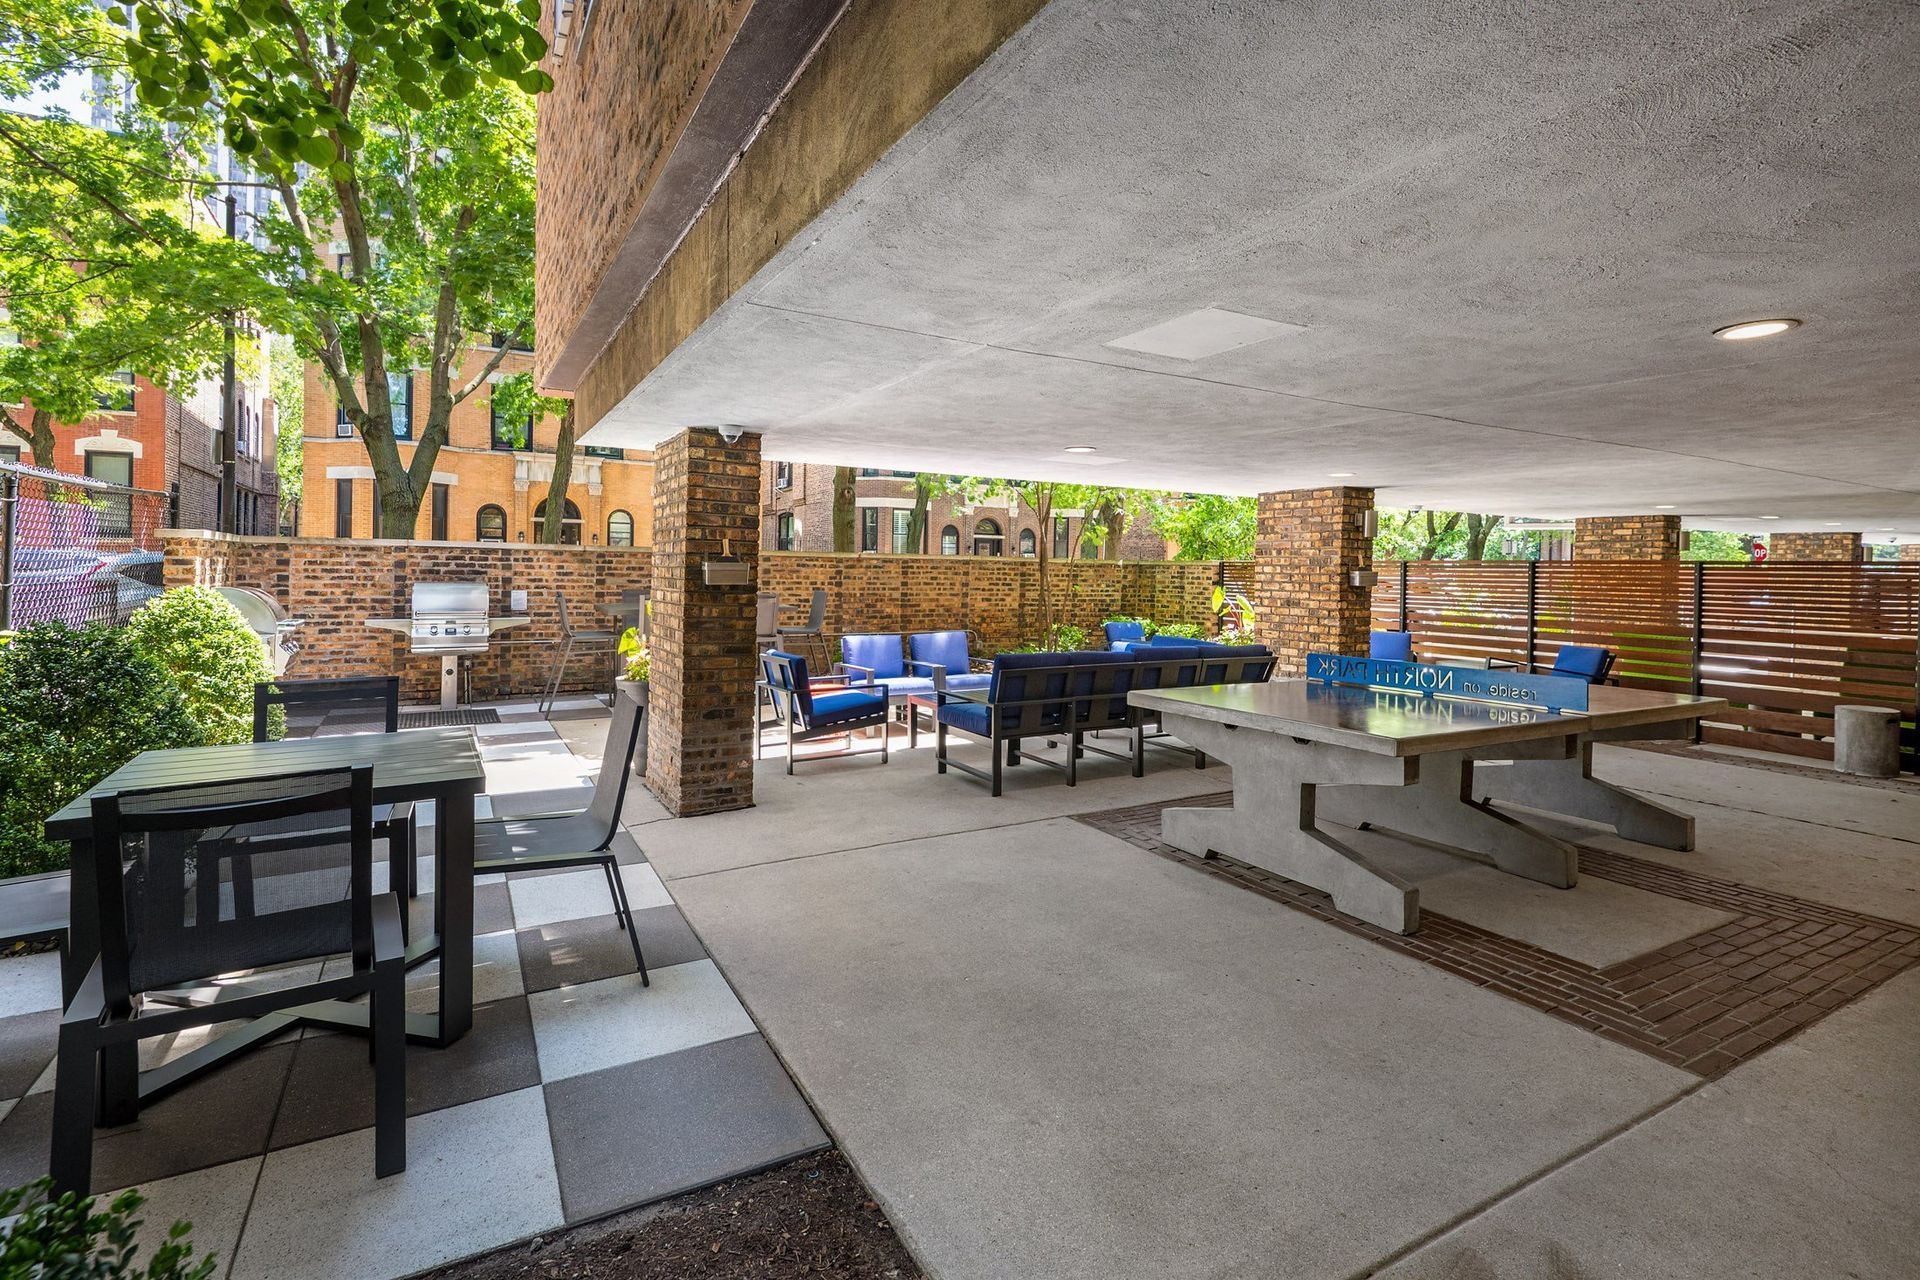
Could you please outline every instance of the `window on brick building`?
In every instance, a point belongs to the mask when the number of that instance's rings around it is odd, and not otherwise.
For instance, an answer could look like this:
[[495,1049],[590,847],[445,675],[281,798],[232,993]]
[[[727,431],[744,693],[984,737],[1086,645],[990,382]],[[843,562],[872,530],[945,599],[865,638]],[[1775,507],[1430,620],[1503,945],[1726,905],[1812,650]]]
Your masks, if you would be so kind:
[[[579,507],[569,498],[563,508],[561,522],[561,542],[566,545],[580,545],[582,541],[582,520]],[[543,499],[538,505],[534,514],[535,532],[543,532],[547,506],[547,501]]]
[[503,412],[496,398],[490,398],[491,428],[491,447],[498,450],[525,450],[531,448],[533,436],[533,418],[531,414],[518,417]]
[[484,542],[506,542],[506,516],[503,508],[496,504],[486,504],[480,507],[476,515],[476,540]]
[[[84,455],[84,470],[86,475],[112,484],[131,487],[133,482],[133,457],[132,453],[89,450]],[[105,537],[130,537],[132,530],[132,495],[107,494],[98,497],[97,511],[100,534]]]
[[342,403],[337,406],[336,419],[336,437],[343,438],[351,438],[355,431],[346,405]]
[[1018,538],[1019,554],[1024,557],[1033,558],[1037,553],[1037,540],[1033,531],[1029,529],[1021,530]]
[[957,555],[959,551],[959,532],[956,526],[948,525],[942,528],[940,539],[940,554],[945,555]]
[[96,394],[96,401],[101,410],[112,412],[132,412],[135,407],[135,376],[131,370],[122,370],[110,375],[109,380],[112,385],[107,389]]
[[891,542],[892,551],[896,554],[904,554],[914,552],[920,549],[909,544],[912,515],[908,509],[895,509],[892,513]]
[[778,515],[776,522],[776,550],[790,551],[795,549],[797,534],[797,522],[792,512],[783,512]]
[[17,445],[0,444],[0,462],[7,463],[19,463],[22,455],[21,447]]
[[1053,520],[1052,548],[1051,554],[1054,558],[1065,559],[1070,557],[1071,547],[1069,521],[1067,517],[1057,515]]
[[353,537],[353,511],[354,493],[353,480],[342,478],[335,481],[335,537],[348,538]]
[[785,462],[779,462],[775,464],[774,483],[776,490],[787,490],[793,488],[793,464]]
[[880,510],[876,508],[865,508],[860,511],[860,551],[867,552],[879,550]]
[[615,510],[609,514],[607,524],[607,542],[609,546],[630,547],[634,545],[634,521],[632,515],[624,510]]
[[410,373],[389,375],[389,391],[394,437],[401,441],[412,440],[413,420],[413,398],[412,377]]
[[991,519],[983,519],[977,523],[974,531],[972,551],[973,555],[998,556],[1003,552],[1004,539],[998,522]]
[[431,539],[437,541],[447,541],[449,536],[449,523],[450,485],[435,482],[431,487]]

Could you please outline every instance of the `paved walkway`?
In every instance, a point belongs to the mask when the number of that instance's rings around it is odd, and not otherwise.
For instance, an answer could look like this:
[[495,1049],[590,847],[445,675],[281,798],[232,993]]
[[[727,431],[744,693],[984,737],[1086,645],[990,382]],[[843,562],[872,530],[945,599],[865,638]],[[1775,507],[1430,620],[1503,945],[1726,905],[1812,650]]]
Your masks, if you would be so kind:
[[[1006,801],[909,755],[886,769],[855,759],[816,764],[791,780],[763,768],[754,811],[634,829],[675,898],[916,1253],[941,1280],[999,1277],[1308,1277],[1909,1276],[1920,1249],[1920,1060],[1920,968],[1908,967],[1920,905],[1920,789],[1880,790],[1721,763],[1603,748],[1599,770],[1696,814],[1702,847],[1689,855],[1638,847],[1586,827],[1566,830],[1602,853],[1578,890],[1557,891],[1377,835],[1368,850],[1422,885],[1423,901],[1492,953],[1553,958],[1642,994],[1627,976],[1662,947],[1697,952],[1755,927],[1741,895],[1865,922],[1844,963],[1789,1002],[1807,1015],[1729,1053],[1706,1058],[1748,1030],[1724,1003],[1697,1020],[1723,1037],[1702,1050],[1680,1033],[1651,1045],[1656,999],[1637,1040],[1570,1006],[1550,1011],[1463,965],[1378,939],[1143,848],[1102,826],[1104,812],[1224,789],[1224,774],[1160,765],[1143,781],[1096,761],[1075,790],[1034,769]],[[1805,934],[1732,942],[1766,961],[1734,986],[1831,944],[1831,936],[1784,958]],[[1697,987],[1734,969],[1714,949],[1683,994],[1692,1014],[1713,1001]]]
[[[264,1280],[384,1280],[791,1158],[827,1144],[820,1126],[630,836],[616,846],[653,984],[643,990],[599,869],[483,879],[476,890],[475,1028],[448,1050],[409,1049],[408,1170],[388,1180],[372,1177],[372,1075],[362,1038],[308,1031],[292,1033],[145,1110],[137,1123],[96,1136],[95,1190],[142,1187],[150,1226],[191,1219],[196,1247],[220,1256],[222,1276]],[[0,1097],[0,1186],[44,1173],[51,1114],[51,1068],[59,984],[53,955],[0,962]],[[529,705],[503,707],[499,724],[479,727],[493,811],[506,814],[586,806],[608,718],[586,700],[562,705],[552,726]],[[145,1044],[148,1066],[203,1043],[199,1035]],[[414,998],[431,1007],[437,965],[409,976]],[[423,892],[415,919],[431,921],[431,896]]]

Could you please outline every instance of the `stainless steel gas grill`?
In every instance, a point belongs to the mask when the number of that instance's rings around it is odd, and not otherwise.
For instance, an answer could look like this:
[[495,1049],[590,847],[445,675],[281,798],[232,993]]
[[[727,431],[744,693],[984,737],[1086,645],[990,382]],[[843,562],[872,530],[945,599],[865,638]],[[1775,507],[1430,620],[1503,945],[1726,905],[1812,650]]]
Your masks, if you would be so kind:
[[489,613],[489,588],[485,582],[417,582],[411,587],[411,615],[406,618],[369,618],[365,625],[408,635],[412,653],[438,655],[441,663],[441,708],[452,710],[459,702],[459,661],[462,656],[485,653],[490,649],[492,634],[531,621],[526,615],[494,617]]

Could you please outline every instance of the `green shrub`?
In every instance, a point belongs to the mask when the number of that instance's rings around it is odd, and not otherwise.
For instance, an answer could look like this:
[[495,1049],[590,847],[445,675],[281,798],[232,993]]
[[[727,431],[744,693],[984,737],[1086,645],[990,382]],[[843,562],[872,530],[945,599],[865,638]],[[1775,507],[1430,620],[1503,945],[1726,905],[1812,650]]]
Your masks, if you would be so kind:
[[133,613],[126,626],[137,647],[169,673],[185,700],[187,709],[208,744],[237,743],[251,741],[254,685],[272,677],[263,647],[233,604],[208,587],[186,587],[170,590]]
[[134,756],[148,749],[199,744],[203,739],[167,671],[139,651],[124,630],[98,625],[75,631],[60,623],[45,623],[21,631],[0,650],[0,876],[25,875],[66,866],[67,846],[44,838],[41,825],[47,817]]
[[1185,639],[1204,639],[1202,628],[1199,624],[1176,623],[1156,624],[1153,634]]
[[1051,648],[1055,651],[1065,651],[1082,650],[1087,648],[1087,637],[1085,629],[1074,624],[1058,623],[1053,626]]
[[36,1280],[207,1280],[215,1273],[216,1261],[211,1254],[194,1263],[189,1223],[175,1222],[164,1240],[150,1249],[143,1266],[134,1266],[135,1236],[143,1221],[133,1216],[145,1200],[136,1190],[122,1191],[104,1210],[96,1211],[96,1200],[68,1194],[49,1200],[50,1180],[45,1179],[0,1193],[0,1217],[19,1213],[0,1239],[0,1277],[32,1277]]

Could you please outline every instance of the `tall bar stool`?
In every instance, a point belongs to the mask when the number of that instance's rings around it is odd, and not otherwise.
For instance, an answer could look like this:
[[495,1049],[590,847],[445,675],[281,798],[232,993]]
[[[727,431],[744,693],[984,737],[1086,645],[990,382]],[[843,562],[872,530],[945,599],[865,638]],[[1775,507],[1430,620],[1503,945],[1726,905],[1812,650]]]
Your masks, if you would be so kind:
[[818,651],[822,667],[831,665],[825,652],[823,634],[828,592],[820,588],[814,588],[811,594],[807,622],[801,626],[782,626],[776,628],[776,637],[784,647],[797,650],[803,642],[811,642],[811,646]]
[[610,662],[617,649],[618,635],[614,630],[577,628],[572,623],[564,593],[556,595],[562,639],[562,647],[540,709],[543,714],[549,714],[565,675],[568,663],[576,648],[587,650],[598,656],[603,656]]

